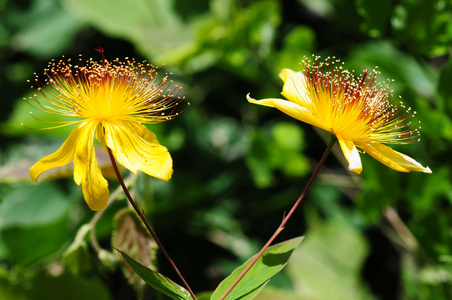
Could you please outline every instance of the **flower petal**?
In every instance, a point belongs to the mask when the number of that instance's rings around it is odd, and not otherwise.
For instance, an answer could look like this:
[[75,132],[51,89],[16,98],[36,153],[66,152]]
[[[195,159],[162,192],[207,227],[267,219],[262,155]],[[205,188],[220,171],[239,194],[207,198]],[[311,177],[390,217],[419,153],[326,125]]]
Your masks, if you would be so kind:
[[108,153],[108,148],[106,145],[104,134],[104,130],[102,125],[100,122],[97,126],[96,130],[95,137],[99,142],[104,150]]
[[424,167],[419,163],[412,158],[406,155],[394,150],[388,146],[378,143],[367,144],[365,143],[358,143],[356,144],[374,158],[390,168],[400,172],[407,172],[414,171],[428,173],[432,173],[429,167]]
[[74,159],[74,181],[79,185],[81,184],[84,197],[90,209],[97,211],[103,209],[107,204],[109,196],[108,183],[102,174],[95,155],[94,143],[96,128],[99,122],[84,122],[80,130],[80,138],[76,147]]
[[341,136],[337,136],[338,141],[346,159],[349,163],[349,165],[348,169],[355,172],[359,175],[362,171],[362,165],[359,153],[353,141],[348,140],[344,140]]
[[171,178],[173,172],[172,165],[172,159],[166,147],[160,145],[154,133],[153,133],[143,125],[136,124],[131,122],[121,121],[115,122],[104,122],[103,124],[105,131],[105,139],[107,146],[111,149],[114,156],[118,161],[122,165],[134,173],[139,170],[151,176],[167,181]]
[[319,119],[308,109],[290,101],[281,99],[267,98],[269,99],[256,100],[251,98],[248,93],[247,100],[251,103],[276,108],[281,111],[290,116],[301,121],[318,127],[323,128],[320,123]]
[[296,72],[292,70],[288,69],[283,69],[279,74],[280,78],[284,81],[283,92],[282,90],[282,95],[289,100],[303,107],[310,108],[312,104],[306,92],[306,82],[305,75],[301,72]]
[[83,138],[81,135],[81,126],[79,123],[73,130],[69,136],[60,148],[55,152],[43,158],[30,168],[30,174],[33,181],[37,182],[39,176],[44,172],[50,169],[66,165],[70,163],[74,157],[75,153],[76,146],[81,138]]

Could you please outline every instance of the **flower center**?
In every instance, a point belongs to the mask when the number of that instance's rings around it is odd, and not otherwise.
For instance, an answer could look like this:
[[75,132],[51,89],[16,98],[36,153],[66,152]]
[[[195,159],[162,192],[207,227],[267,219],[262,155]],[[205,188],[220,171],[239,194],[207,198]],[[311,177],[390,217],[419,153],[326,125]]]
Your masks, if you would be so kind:
[[375,83],[379,73],[375,70],[371,71],[365,70],[362,75],[356,77],[341,66],[337,66],[338,60],[319,62],[316,57],[314,65],[308,60],[304,61],[304,74],[306,78],[306,91],[312,102],[310,109],[322,120],[320,127],[328,131],[332,130],[337,135],[347,139],[369,143],[375,141],[387,143],[407,143],[416,142],[419,135],[417,125],[411,126],[410,122],[414,114],[404,108],[402,103],[393,106],[388,100],[393,96],[388,90],[390,85],[386,83]]

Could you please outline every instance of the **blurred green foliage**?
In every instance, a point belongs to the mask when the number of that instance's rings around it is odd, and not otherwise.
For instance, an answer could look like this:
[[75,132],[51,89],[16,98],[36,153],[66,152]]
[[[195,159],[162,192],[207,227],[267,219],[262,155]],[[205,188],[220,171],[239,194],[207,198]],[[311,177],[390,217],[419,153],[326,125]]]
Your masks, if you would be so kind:
[[[175,174],[168,184],[140,174],[129,179],[134,194],[179,268],[197,293],[214,290],[221,280],[258,250],[280,223],[282,217],[298,197],[325,148],[326,133],[296,121],[275,110],[248,104],[245,97],[248,92],[255,98],[280,96],[282,84],[277,75],[282,68],[298,69],[303,55],[336,56],[357,73],[378,66],[382,80],[393,79],[394,101],[400,95],[404,103],[415,110],[422,126],[420,143],[394,147],[433,169],[433,175],[396,173],[363,154],[364,170],[361,177],[347,172],[342,153],[334,149],[313,188],[278,239],[285,240],[301,235],[307,236],[283,272],[277,275],[256,299],[332,299],[340,299],[452,299],[452,176],[451,172],[452,120],[452,2],[443,0],[357,0],[194,0],[122,0],[102,1],[80,0],[2,0],[0,4],[0,88],[2,92],[0,154],[0,299],[136,299],[138,294],[144,299],[165,299],[149,289],[136,292],[123,275],[119,257],[112,246],[112,233],[118,230],[118,217],[127,205],[123,195],[114,191],[119,183],[110,175],[112,202],[105,211],[94,213],[84,203],[80,189],[73,183],[70,166],[49,173],[45,179],[56,179],[36,185],[28,178],[28,168],[39,159],[57,149],[71,129],[34,131],[23,127],[40,128],[47,126],[29,116],[30,107],[22,98],[31,96],[28,80],[41,73],[49,60],[62,56],[101,59],[93,49],[104,46],[108,59],[128,57],[147,60],[173,73],[173,80],[182,86],[190,107],[175,120],[150,127],[173,155]],[[158,256],[158,271],[177,281],[165,260]],[[112,173],[101,149],[98,154],[106,175]],[[129,236],[140,236],[138,227]]]

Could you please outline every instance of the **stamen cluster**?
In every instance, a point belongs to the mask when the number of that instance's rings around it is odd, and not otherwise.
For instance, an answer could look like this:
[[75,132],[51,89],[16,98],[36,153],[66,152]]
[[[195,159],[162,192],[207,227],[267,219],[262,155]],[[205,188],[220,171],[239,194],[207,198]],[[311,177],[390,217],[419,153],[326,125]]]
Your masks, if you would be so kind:
[[391,82],[381,83],[376,83],[380,71],[374,70],[370,71],[364,70],[362,75],[355,77],[353,73],[343,68],[343,63],[333,57],[321,62],[319,57],[314,57],[314,62],[306,58],[302,61],[303,73],[306,78],[305,82],[306,100],[312,103],[311,108],[315,114],[322,117],[325,122],[325,130],[332,130],[337,134],[347,139],[364,142],[378,141],[380,143],[406,144],[415,142],[419,140],[419,122],[413,125],[411,120],[417,112],[412,112],[410,108],[406,109],[402,102],[396,103],[390,101],[392,97],[392,91],[388,91]]
[[[39,77],[34,73],[38,93],[49,102],[43,105],[36,93],[27,100],[34,108],[50,113],[84,119],[107,120],[113,120],[117,119],[147,124],[157,123],[173,119],[180,113],[176,111],[178,105],[185,98],[179,96],[181,88],[177,85],[171,88],[173,81],[169,79],[172,74],[166,74],[159,80],[162,71],[144,61],[137,63],[134,59],[130,60],[126,57],[125,63],[116,58],[112,63],[103,58],[102,63],[98,63],[91,58],[83,64],[81,56],[77,65],[73,65],[71,59],[66,60],[64,58],[58,61],[52,60],[44,71],[44,83],[40,82]],[[64,126],[80,122],[80,120],[67,122],[57,127]]]

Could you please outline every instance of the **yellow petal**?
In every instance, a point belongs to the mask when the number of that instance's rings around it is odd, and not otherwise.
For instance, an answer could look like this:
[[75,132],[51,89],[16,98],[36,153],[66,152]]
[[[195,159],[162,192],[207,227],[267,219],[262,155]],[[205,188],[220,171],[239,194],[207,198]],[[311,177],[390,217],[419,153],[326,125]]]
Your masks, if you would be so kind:
[[159,144],[155,135],[143,125],[136,124],[131,122],[120,121],[114,122],[104,122],[103,124],[105,131],[105,139],[107,146],[111,149],[114,156],[118,161],[122,165],[134,173],[139,170],[151,176],[167,181],[171,178],[173,172],[172,165],[172,159],[166,147]]
[[81,184],[84,198],[90,209],[94,211],[98,211],[103,209],[106,207],[109,197],[108,182],[103,176],[97,162],[93,148],[91,156],[92,158],[86,167],[88,168],[86,172],[87,176],[83,178]]
[[289,100],[303,107],[307,107],[308,108],[312,105],[311,101],[306,92],[306,82],[305,75],[301,72],[295,72],[289,69],[284,69],[279,73],[280,78],[284,81],[283,92],[282,90],[282,95]]
[[108,147],[106,145],[105,139],[103,131],[104,130],[102,125],[103,124],[99,123],[96,129],[96,132],[95,137],[100,143],[103,149],[108,153]]
[[348,140],[344,140],[341,136],[337,136],[338,141],[346,159],[348,161],[349,165],[348,169],[355,172],[359,175],[362,171],[362,165],[359,153],[353,141]]
[[94,142],[96,129],[98,122],[85,122],[81,124],[80,133],[80,138],[76,147],[74,159],[74,181],[79,185],[81,184],[84,197],[90,209],[97,211],[105,208],[109,197],[108,182],[103,176],[97,162],[94,146]]
[[94,142],[95,130],[98,123],[96,122],[87,122],[85,121],[79,125],[79,137],[74,146],[75,150],[74,161],[74,180],[78,186],[87,175],[88,169],[87,167],[91,161],[94,148]]
[[33,181],[37,182],[38,177],[44,172],[50,169],[66,165],[70,163],[74,157],[75,153],[76,146],[80,138],[81,129],[80,131],[81,125],[77,125],[63,144],[57,151],[43,158],[30,168],[30,174]]
[[286,100],[269,98],[269,99],[256,100],[251,98],[248,93],[247,100],[251,103],[276,108],[281,111],[290,116],[301,121],[318,127],[323,128],[320,123],[319,119],[308,109],[290,101]]
[[432,173],[429,167],[424,167],[419,163],[412,158],[406,155],[396,151],[389,147],[385,145],[377,143],[370,144],[360,143],[356,144],[374,158],[390,168],[400,172],[408,172],[412,171],[428,173]]

